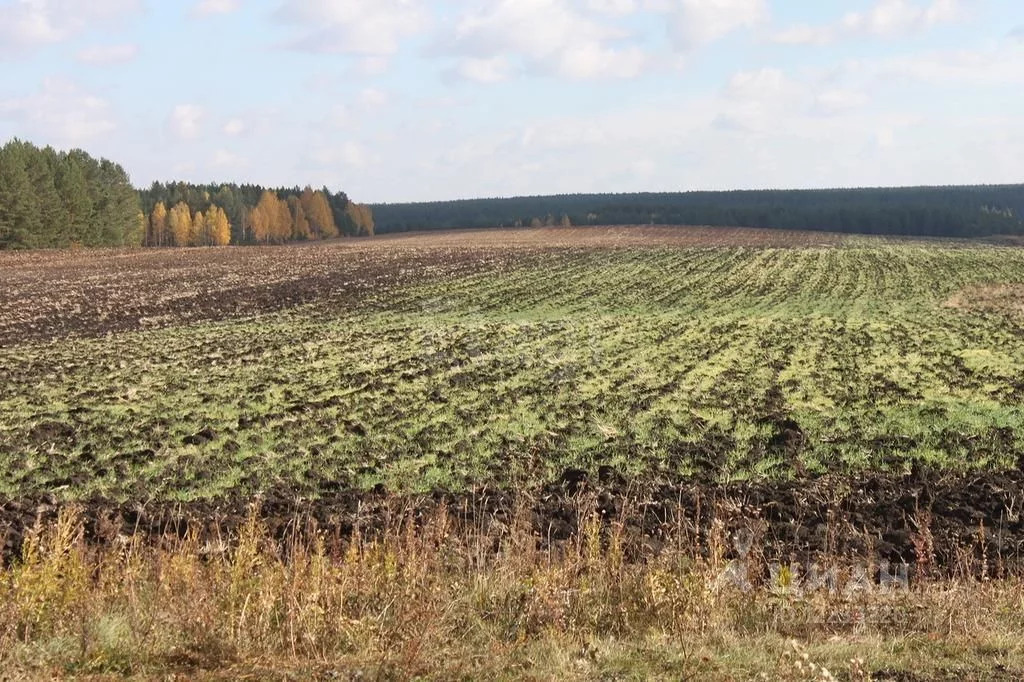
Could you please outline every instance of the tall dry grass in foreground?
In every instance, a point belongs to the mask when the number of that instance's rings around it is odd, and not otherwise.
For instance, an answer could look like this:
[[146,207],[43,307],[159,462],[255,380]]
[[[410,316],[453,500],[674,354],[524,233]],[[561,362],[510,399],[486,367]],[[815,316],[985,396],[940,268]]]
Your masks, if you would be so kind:
[[750,592],[723,581],[725,536],[711,537],[710,552],[702,557],[682,540],[641,561],[630,561],[622,528],[589,522],[579,537],[551,550],[541,550],[524,517],[498,530],[462,527],[443,509],[416,524],[399,520],[372,538],[359,534],[332,544],[316,533],[298,532],[283,542],[270,536],[254,516],[231,540],[201,539],[196,529],[158,541],[134,537],[96,545],[85,542],[81,515],[72,509],[27,537],[21,558],[0,571],[0,669],[13,679],[95,675],[280,678],[628,678],[717,679],[866,680],[881,670],[945,671],[978,677],[1024,671],[1024,584],[1020,580],[939,582],[912,585],[910,589],[786,591],[786,575],[777,575]]

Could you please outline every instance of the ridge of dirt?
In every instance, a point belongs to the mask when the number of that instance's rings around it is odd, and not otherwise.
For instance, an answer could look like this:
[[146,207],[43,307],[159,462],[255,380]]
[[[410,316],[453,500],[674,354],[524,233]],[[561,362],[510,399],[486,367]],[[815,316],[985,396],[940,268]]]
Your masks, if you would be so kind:
[[[1020,511],[1024,498],[1024,474],[1020,470],[957,476],[918,473],[905,477],[875,475],[859,479],[837,476],[779,482],[700,483],[692,481],[642,486],[631,484],[613,470],[604,467],[594,478],[579,470],[566,470],[559,480],[532,490],[477,490],[472,492],[399,495],[382,491],[326,491],[316,500],[298,499],[285,490],[272,491],[257,499],[228,499],[187,504],[95,501],[76,503],[83,511],[88,541],[105,542],[138,533],[151,539],[183,535],[191,526],[207,539],[233,536],[253,512],[273,536],[282,539],[295,532],[321,532],[338,541],[349,537],[357,527],[364,538],[408,522],[419,524],[443,507],[454,521],[456,533],[483,533],[498,540],[519,521],[527,521],[540,546],[553,547],[575,536],[590,518],[622,523],[627,551],[636,560],[681,542],[704,554],[713,532],[748,537],[763,560],[808,562],[823,559],[870,559],[910,565],[943,574],[983,567],[993,572],[1024,566],[1024,522]],[[0,538],[4,560],[17,556],[25,536],[38,522],[52,521],[66,504],[47,497],[36,499],[0,500]]]

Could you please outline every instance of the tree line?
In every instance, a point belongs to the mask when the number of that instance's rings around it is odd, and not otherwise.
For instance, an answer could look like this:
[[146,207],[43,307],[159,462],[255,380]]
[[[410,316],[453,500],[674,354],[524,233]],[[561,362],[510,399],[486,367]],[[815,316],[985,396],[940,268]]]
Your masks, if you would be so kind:
[[846,189],[561,195],[372,205],[378,233],[441,229],[554,225],[630,225],[641,224],[734,226],[872,234],[954,237],[974,237],[1001,234],[1024,234],[1024,185]]
[[[328,239],[339,236],[373,236],[375,229],[373,214],[369,207],[350,201],[345,192],[332,192],[326,188],[315,190],[310,187],[273,189],[251,184],[196,184],[181,182],[164,183],[154,182],[151,187],[139,193],[147,217],[144,244],[152,246],[182,246],[261,243],[276,244],[290,241]],[[212,214],[218,222],[216,228],[209,225]]]
[[79,244],[85,246],[109,246],[136,245],[142,242],[145,222],[138,195],[122,166],[105,159],[96,159],[80,149],[59,152],[50,147],[38,148],[30,143],[15,139],[0,147],[0,248],[58,248]]
[[72,246],[219,246],[231,244],[269,243],[330,238],[340,236],[372,236],[376,228],[371,208],[350,201],[345,193],[301,188],[271,189],[249,184],[153,183],[147,190],[134,189],[123,167],[106,159],[96,159],[80,149],[62,152],[15,139],[0,147],[0,248],[58,248]]

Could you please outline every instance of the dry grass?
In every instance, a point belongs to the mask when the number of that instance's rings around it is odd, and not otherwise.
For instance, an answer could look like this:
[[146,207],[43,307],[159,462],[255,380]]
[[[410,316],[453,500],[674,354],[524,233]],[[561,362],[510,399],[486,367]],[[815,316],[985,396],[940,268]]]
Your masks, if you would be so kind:
[[795,592],[779,576],[746,593],[724,581],[726,537],[710,537],[708,556],[698,556],[683,532],[658,555],[635,561],[621,528],[590,522],[578,538],[542,551],[523,517],[502,526],[466,528],[443,509],[426,520],[399,519],[371,538],[356,529],[350,539],[333,541],[306,528],[284,541],[271,539],[254,516],[233,539],[202,539],[198,528],[157,542],[125,537],[97,546],[85,542],[81,516],[72,509],[28,537],[20,559],[0,571],[0,668],[15,678],[98,676],[281,679],[359,677],[398,679],[561,678],[781,679],[796,680],[869,679],[880,670],[916,671],[924,680],[943,673],[979,679],[1024,672],[1024,583],[1018,580],[915,584],[909,589]]
[[1018,284],[990,284],[972,286],[957,292],[943,304],[947,307],[972,311],[1003,312],[1020,315],[1024,313],[1024,285]]

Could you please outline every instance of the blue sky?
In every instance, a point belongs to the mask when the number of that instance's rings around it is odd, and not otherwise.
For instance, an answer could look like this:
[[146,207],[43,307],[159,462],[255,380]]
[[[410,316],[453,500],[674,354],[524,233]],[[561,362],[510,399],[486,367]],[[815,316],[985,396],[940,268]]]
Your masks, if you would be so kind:
[[271,185],[326,185],[366,202],[574,192],[1024,182],[1024,4],[1017,0],[457,0],[0,0],[0,141],[14,136],[62,148],[79,147],[122,163],[138,186],[157,180],[248,181]]

